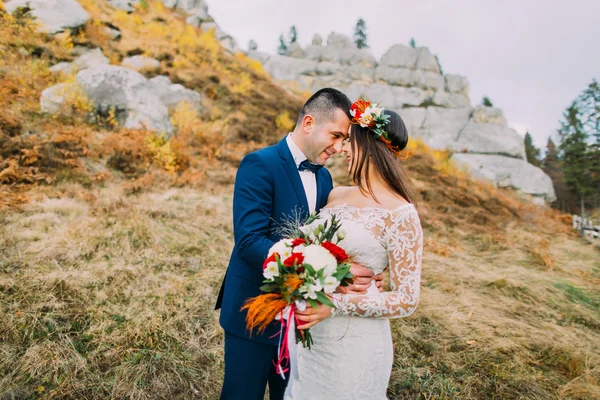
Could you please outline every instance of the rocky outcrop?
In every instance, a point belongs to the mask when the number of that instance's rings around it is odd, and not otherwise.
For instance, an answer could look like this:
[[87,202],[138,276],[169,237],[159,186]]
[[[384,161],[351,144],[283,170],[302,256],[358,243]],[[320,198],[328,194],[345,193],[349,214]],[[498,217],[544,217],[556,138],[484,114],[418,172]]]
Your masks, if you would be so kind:
[[[348,37],[333,33],[327,39],[327,44],[323,46],[321,37],[316,34],[310,45],[303,49],[296,42],[286,56],[266,54],[250,47],[247,55],[263,63],[264,69],[285,87],[291,81],[294,87],[314,92],[323,87],[335,87],[343,91],[352,99],[364,97],[396,111],[403,117],[411,135],[424,141],[431,147],[439,149],[450,149],[457,154],[464,165],[468,156],[473,164],[477,160],[477,176],[488,178],[497,184],[510,186],[536,198],[550,200],[554,198],[554,191],[548,177],[540,170],[525,161],[524,140],[515,130],[509,127],[500,109],[482,106],[472,107],[468,94],[469,88],[468,80],[463,76],[451,74],[442,75],[436,58],[426,47],[414,48],[402,45],[394,45],[377,61],[368,49],[357,49]],[[498,169],[504,160],[507,166],[505,170]],[[533,181],[543,179],[543,185]]]
[[5,3],[6,12],[12,13],[20,7],[29,7],[33,16],[37,19],[40,24],[40,30],[47,33],[53,34],[72,28],[76,28],[86,23],[89,18],[88,14],[76,0],[13,0]]
[[544,173],[541,169],[521,159],[496,155],[474,154],[454,154],[452,158],[459,166],[467,169],[474,178],[490,180],[500,187],[509,187],[515,189],[531,198],[536,204],[543,204],[556,200],[553,184],[549,176]]

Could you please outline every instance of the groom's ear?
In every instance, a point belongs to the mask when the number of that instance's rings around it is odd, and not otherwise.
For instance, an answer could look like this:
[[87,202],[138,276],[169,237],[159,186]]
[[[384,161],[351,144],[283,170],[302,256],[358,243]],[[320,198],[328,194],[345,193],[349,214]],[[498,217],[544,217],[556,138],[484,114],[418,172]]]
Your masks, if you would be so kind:
[[302,122],[302,128],[305,133],[310,133],[314,128],[316,124],[316,121],[313,115],[308,114],[303,117]]

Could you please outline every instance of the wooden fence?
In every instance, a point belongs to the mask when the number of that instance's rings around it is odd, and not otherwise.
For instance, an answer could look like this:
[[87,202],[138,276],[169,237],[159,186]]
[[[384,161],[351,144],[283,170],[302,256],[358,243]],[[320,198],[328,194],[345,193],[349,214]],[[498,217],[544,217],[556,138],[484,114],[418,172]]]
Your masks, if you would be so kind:
[[600,246],[600,225],[594,225],[591,219],[582,219],[580,216],[574,215],[572,217],[573,225],[573,229],[580,231],[583,231],[583,235],[586,240],[591,243]]

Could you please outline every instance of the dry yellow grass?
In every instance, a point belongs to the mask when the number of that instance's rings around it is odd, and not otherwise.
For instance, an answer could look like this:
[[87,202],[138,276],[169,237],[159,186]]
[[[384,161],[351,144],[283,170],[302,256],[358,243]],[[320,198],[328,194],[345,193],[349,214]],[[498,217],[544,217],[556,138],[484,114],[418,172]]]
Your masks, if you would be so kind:
[[[242,56],[228,56],[216,44],[211,34],[186,27],[182,17],[150,1],[132,16],[113,9],[105,1],[81,0],[93,19],[79,32],[52,39],[34,32],[26,17],[13,18],[0,11],[0,108],[0,346],[0,399],[89,399],[112,398],[153,399],[217,399],[222,377],[222,335],[213,306],[232,246],[231,205],[235,167],[245,152],[275,142],[289,126],[301,102],[273,84],[258,65]],[[521,202],[512,192],[473,182],[449,160],[449,152],[433,151],[414,141],[404,162],[420,196],[418,205],[426,237],[421,306],[412,318],[392,321],[397,352],[388,397],[395,399],[600,399],[600,263],[597,250],[582,241],[562,215]],[[205,112],[199,116],[183,105],[171,114],[178,132],[171,141],[140,131],[118,129],[104,116],[91,123],[76,112],[67,117],[49,118],[39,112],[39,95],[44,88],[60,81],[47,70],[53,62],[72,59],[72,45],[101,46],[113,62],[141,51],[161,60],[160,72],[205,94]],[[102,32],[100,20],[120,27],[124,38],[112,43]],[[338,184],[347,183],[344,161],[337,158],[330,167]]]

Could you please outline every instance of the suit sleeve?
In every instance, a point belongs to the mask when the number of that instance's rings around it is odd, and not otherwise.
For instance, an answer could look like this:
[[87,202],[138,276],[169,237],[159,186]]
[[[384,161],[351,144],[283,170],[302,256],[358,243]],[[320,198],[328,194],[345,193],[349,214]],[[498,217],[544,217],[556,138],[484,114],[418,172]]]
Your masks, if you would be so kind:
[[244,158],[237,172],[233,200],[234,236],[239,255],[244,262],[256,268],[261,268],[270,248],[274,243],[269,237],[270,219],[272,215],[274,188],[273,178],[267,165],[256,153],[251,153]]

